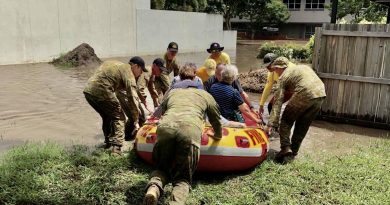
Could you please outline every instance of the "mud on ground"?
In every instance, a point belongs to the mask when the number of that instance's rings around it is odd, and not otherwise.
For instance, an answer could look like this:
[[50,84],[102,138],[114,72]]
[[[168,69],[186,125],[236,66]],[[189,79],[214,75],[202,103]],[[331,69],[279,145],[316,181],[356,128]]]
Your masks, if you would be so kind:
[[256,70],[238,74],[238,79],[240,82],[244,90],[248,92],[258,93],[262,93],[264,89],[267,79],[267,75],[268,71],[265,69],[258,69]]
[[52,64],[58,66],[63,67],[67,67],[92,66],[100,64],[102,61],[97,56],[94,51],[94,50],[90,45],[86,43],[82,43],[74,49],[65,54],[60,56],[60,57],[53,59]]

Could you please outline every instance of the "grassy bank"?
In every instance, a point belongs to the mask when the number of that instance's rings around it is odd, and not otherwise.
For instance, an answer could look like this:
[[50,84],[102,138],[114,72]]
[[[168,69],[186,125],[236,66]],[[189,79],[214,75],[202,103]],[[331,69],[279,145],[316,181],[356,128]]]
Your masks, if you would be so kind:
[[[311,156],[301,156],[293,163],[286,165],[279,165],[268,160],[253,170],[238,174],[197,175],[187,204],[390,204],[390,140],[379,140],[368,146],[358,147],[356,153],[348,155],[336,156],[331,155],[312,158]],[[116,158],[101,150],[90,150],[82,145],[67,149],[55,144],[28,144],[12,150],[6,155],[0,165],[0,204],[139,204],[142,200],[145,185],[151,168],[145,164],[132,152],[120,158]],[[165,190],[169,193],[169,187]]]

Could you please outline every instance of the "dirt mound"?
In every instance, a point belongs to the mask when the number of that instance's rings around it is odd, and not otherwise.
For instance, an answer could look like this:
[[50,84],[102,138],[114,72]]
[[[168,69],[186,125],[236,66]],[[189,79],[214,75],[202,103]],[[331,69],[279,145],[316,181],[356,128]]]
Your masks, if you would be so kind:
[[240,73],[238,76],[238,78],[244,90],[248,92],[252,92],[259,93],[263,92],[265,84],[267,80],[267,75],[268,71],[265,69],[257,69],[257,70],[246,72],[248,73]]
[[57,66],[73,67],[84,66],[88,66],[92,64],[98,64],[102,62],[97,56],[94,51],[94,50],[90,45],[86,43],[82,43],[74,49],[64,55],[62,55],[58,58],[54,59],[51,63]]

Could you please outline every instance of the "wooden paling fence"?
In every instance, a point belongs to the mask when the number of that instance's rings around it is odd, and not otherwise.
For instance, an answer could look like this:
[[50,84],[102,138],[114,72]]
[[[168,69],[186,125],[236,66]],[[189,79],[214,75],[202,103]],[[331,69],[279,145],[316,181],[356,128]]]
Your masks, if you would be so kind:
[[383,24],[357,25],[359,24],[325,24],[321,27],[316,28],[315,44],[313,56],[313,68],[322,79],[326,87],[327,98],[322,107],[320,114],[320,118],[344,122],[390,129],[390,38],[389,25]]

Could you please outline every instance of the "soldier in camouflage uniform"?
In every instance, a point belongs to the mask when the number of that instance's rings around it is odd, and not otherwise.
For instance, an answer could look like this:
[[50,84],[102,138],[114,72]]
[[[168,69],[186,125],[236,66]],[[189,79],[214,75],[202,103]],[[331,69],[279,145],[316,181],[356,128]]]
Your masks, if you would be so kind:
[[130,107],[128,117],[132,119],[136,127],[138,127],[138,118],[139,114],[138,101],[136,90],[136,84],[134,76],[131,70],[131,66],[118,61],[105,61],[96,71],[92,77],[88,81],[84,91],[85,98],[92,107],[101,115],[103,122],[102,128],[105,138],[106,148],[111,148],[113,154],[121,154],[121,149],[124,138],[124,126],[126,118],[121,105],[115,93],[122,91],[126,91],[126,106]]
[[207,133],[212,137],[218,140],[222,138],[222,131],[218,106],[212,96],[205,91],[194,88],[187,88],[185,89],[176,89],[169,92],[166,99],[161,104],[164,113],[157,128],[157,141],[153,150],[153,159],[157,169],[152,172],[150,180],[147,187],[147,192],[144,199],[144,204],[151,205],[157,204],[158,199],[168,181],[172,179],[173,189],[169,204],[184,204],[188,196],[193,174],[197,166],[199,158],[199,151],[202,132],[204,124],[204,116],[206,113],[214,131]]
[[[136,81],[137,88],[137,92],[140,102],[138,105],[140,113],[139,114],[139,126],[142,126],[146,120],[146,116],[145,112],[140,103],[144,104],[145,108],[149,111],[146,101],[147,96],[146,93],[147,85],[150,78],[150,71],[145,68],[145,63],[143,59],[137,56],[130,59],[129,64],[131,65],[131,69]],[[136,132],[132,118],[128,118],[125,125],[125,141],[133,140],[135,136]],[[116,92],[116,95],[121,104],[122,108],[128,117],[130,114],[132,108],[128,106],[125,90],[120,92]],[[137,64],[139,66],[133,66]]]
[[164,60],[160,58],[158,58],[153,61],[152,68],[152,75],[149,82],[148,88],[150,93],[153,100],[154,106],[155,108],[159,106],[161,100],[163,95],[169,90],[170,84],[169,72],[167,68],[164,65]]
[[[284,57],[278,57],[272,64],[272,66],[280,77],[279,80],[279,87],[275,94],[275,102],[266,128],[266,132],[270,132],[273,127],[278,127],[281,110],[286,91],[294,93],[286,106],[281,118],[279,129],[281,150],[276,156],[276,160],[280,162],[284,162],[286,157],[292,157],[297,155],[301,144],[312,122],[315,118],[326,96],[324,84],[316,74],[310,67],[301,65],[297,66],[288,67],[288,60]],[[290,142],[290,136],[291,128],[295,122],[295,127]]]
[[175,42],[170,42],[168,46],[167,51],[164,56],[164,59],[166,63],[166,67],[169,73],[170,74],[173,70],[174,74],[174,77],[178,75],[179,75],[180,66],[179,65],[176,56],[178,52],[178,44]]
[[[159,58],[159,62],[162,62],[163,66],[157,65],[160,67],[164,67],[163,71],[158,75],[153,74],[150,79],[149,90],[151,94],[154,104],[155,107],[159,107],[158,106],[162,97],[165,93],[169,87],[171,81],[169,76],[172,72],[173,71],[175,77],[179,74],[180,67],[177,60],[176,56],[178,52],[178,44],[175,42],[170,42],[167,48],[167,51],[164,55],[164,60],[160,59]],[[167,64],[164,66],[165,62]]]

